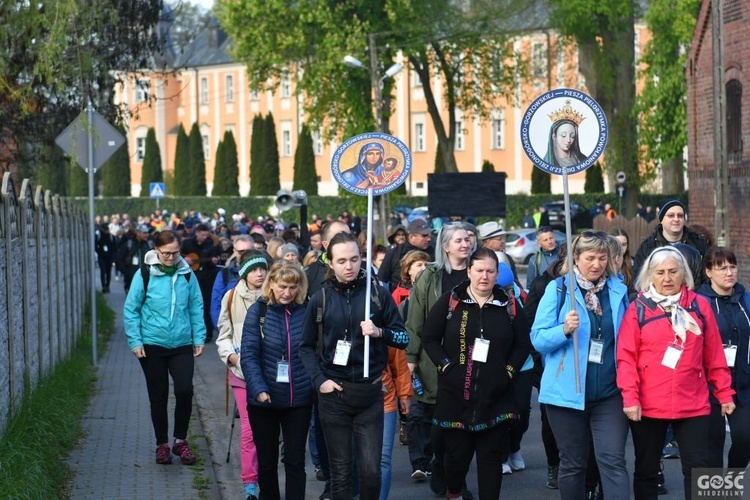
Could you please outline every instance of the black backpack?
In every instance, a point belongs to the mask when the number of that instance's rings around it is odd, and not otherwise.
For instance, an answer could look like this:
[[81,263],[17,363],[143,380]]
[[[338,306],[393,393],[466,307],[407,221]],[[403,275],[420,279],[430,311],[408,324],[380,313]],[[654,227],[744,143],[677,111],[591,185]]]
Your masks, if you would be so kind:
[[[317,348],[316,350],[319,355],[323,347],[323,321],[326,304],[326,286],[324,285],[311,299],[315,301],[316,313],[316,323],[318,326],[318,337]],[[382,301],[380,295],[380,287],[373,282],[371,282],[371,300],[375,305],[378,312],[382,312]],[[261,320],[261,326],[263,323]]]
[[[143,302],[145,302],[150,278],[150,273],[146,265],[140,265],[140,272],[142,277],[144,292],[144,297]],[[182,275],[186,280],[189,284],[193,272],[182,274]]]

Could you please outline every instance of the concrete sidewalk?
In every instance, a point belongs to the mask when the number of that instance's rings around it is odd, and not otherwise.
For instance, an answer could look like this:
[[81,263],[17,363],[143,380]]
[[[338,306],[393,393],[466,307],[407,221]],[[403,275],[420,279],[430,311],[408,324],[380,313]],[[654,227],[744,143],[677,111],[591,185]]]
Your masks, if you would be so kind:
[[[96,393],[83,418],[84,437],[67,462],[75,474],[71,486],[71,497],[75,499],[130,498],[191,499],[201,498],[221,499],[208,446],[196,404],[191,420],[189,433],[191,446],[204,460],[204,466],[183,466],[175,456],[172,465],[159,465],[155,463],[155,439],[150,417],[149,403],[143,374],[135,357],[129,350],[123,330],[122,313],[125,297],[122,282],[113,281],[110,294],[105,295],[108,305],[115,313],[115,331],[105,353],[99,361]],[[174,399],[170,396],[170,436],[173,429],[173,417]],[[202,485],[202,490],[195,489],[194,484]]]

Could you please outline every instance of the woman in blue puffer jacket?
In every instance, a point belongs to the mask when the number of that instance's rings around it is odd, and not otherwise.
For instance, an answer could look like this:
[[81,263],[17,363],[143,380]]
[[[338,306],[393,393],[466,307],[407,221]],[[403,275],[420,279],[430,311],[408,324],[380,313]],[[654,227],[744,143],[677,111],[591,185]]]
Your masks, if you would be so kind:
[[303,269],[294,263],[281,260],[272,266],[263,285],[261,298],[250,307],[244,322],[240,358],[240,364],[246,381],[248,412],[256,447],[258,462],[258,483],[264,499],[280,499],[277,467],[279,456],[279,431],[283,436],[285,469],[286,473],[286,498],[304,498],[306,481],[305,468],[305,455],[307,436],[312,410],[312,385],[297,352],[302,336],[302,326],[306,310],[307,280]]

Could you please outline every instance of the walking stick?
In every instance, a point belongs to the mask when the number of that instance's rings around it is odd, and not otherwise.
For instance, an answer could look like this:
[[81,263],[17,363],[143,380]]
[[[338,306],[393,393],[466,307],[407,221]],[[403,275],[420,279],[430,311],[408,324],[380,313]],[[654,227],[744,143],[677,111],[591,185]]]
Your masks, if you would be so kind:
[[228,383],[229,368],[227,368],[225,379],[225,416],[228,416],[229,400],[229,381]]
[[229,463],[230,459],[231,448],[234,431],[235,425],[235,421],[237,417],[238,411],[237,402],[235,401],[233,414],[232,415],[232,420],[230,432],[230,436],[229,443],[226,460],[226,463]]

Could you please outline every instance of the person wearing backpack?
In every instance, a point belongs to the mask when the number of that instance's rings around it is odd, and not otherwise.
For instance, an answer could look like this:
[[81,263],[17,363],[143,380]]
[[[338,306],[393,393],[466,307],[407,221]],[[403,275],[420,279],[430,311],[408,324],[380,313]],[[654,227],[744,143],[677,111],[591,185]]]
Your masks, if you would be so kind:
[[[361,500],[379,500],[381,485],[381,455],[384,432],[384,407],[382,373],[388,361],[388,346],[403,350],[408,345],[409,337],[395,304],[384,288],[367,279],[367,274],[360,267],[361,252],[355,236],[347,232],[340,232],[331,238],[327,247],[327,259],[330,269],[324,287],[312,296],[304,321],[302,339],[299,349],[300,357],[318,393],[318,410],[329,457],[332,499],[352,499],[352,437],[356,448]],[[371,292],[370,319],[365,316],[368,286]],[[364,356],[364,336],[370,336],[369,359]],[[369,377],[364,377],[364,363],[368,363]]]
[[[737,259],[733,251],[724,247],[709,247],[705,257],[705,271],[710,283],[705,283],[698,289],[698,293],[707,298],[715,315],[721,336],[726,358],[732,375],[732,386],[736,392],[736,408],[728,418],[732,443],[728,455],[728,467],[745,469],[750,461],[750,374],[750,294],[742,284],[737,282],[738,268]],[[712,436],[710,445],[715,461],[723,463],[724,444],[726,433],[725,421],[721,414],[721,406],[713,397],[711,403]]]
[[172,461],[168,439],[168,419],[169,375],[173,378],[175,400],[174,445],[171,449],[171,453],[180,457],[182,463],[188,465],[194,464],[196,459],[186,440],[192,410],[194,359],[202,353],[206,335],[205,324],[203,320],[203,301],[199,286],[189,266],[181,256],[179,240],[172,231],[161,231],[154,240],[155,249],[145,254],[141,271],[134,274],[124,307],[123,315],[124,325],[129,347],[139,361],[146,380],[157,447],[156,452],[156,464],[168,464]]
[[[731,415],[734,409],[732,381],[716,320],[707,299],[693,292],[693,275],[681,251],[666,245],[653,251],[642,266],[635,283],[639,293],[623,318],[617,350],[617,384],[622,393],[622,410],[630,421],[635,456],[634,487],[635,500],[653,500],[657,498],[657,480],[662,449],[668,426],[672,425],[675,439],[679,446],[683,472],[685,497],[690,499],[692,490],[691,469],[713,467],[721,468],[723,464],[715,460],[710,450],[711,425],[709,391],[720,404],[720,415]],[[605,492],[609,500],[610,494],[605,482]]]
[[233,242],[232,254],[217,274],[213,284],[211,295],[210,314],[214,328],[218,331],[219,329],[218,323],[223,299],[228,291],[236,286],[239,278],[240,259],[243,253],[248,250],[253,249],[254,245],[251,237],[247,235],[239,235]]
[[518,315],[514,296],[497,285],[498,261],[495,251],[481,247],[471,255],[467,271],[468,279],[440,297],[430,311],[424,325],[422,342],[425,352],[438,368],[438,388],[433,418],[435,425],[443,430],[445,450],[443,459],[448,499],[461,499],[467,474],[473,458],[476,453],[479,499],[496,499],[500,497],[504,463],[509,454],[511,422],[518,419],[521,411],[513,389],[513,382],[530,354],[529,326],[523,314]]
[[[240,459],[241,471],[240,476],[245,488],[245,499],[250,500],[257,500],[258,462],[256,448],[248,415],[246,385],[240,362],[243,327],[248,310],[262,295],[261,289],[268,270],[267,260],[261,251],[250,249],[242,253],[238,268],[239,278],[235,287],[226,292],[222,300],[218,322],[217,353],[227,368],[228,383],[232,388],[240,418]],[[221,279],[221,272],[216,280]]]
[[[585,498],[587,469],[592,442],[607,500],[630,499],[630,484],[625,459],[625,446],[629,423],[622,413],[622,397],[616,383],[615,355],[622,318],[628,306],[627,289],[615,272],[615,259],[611,256],[608,235],[602,232],[585,231],[574,239],[572,246],[575,299],[575,311],[570,304],[568,261],[562,262],[561,277],[549,283],[538,305],[531,333],[532,345],[542,357],[544,367],[540,385],[539,402],[543,403],[560,453],[558,484],[562,500]],[[580,393],[577,389],[574,362],[580,367]],[[573,354],[573,334],[578,336],[578,357]]]

